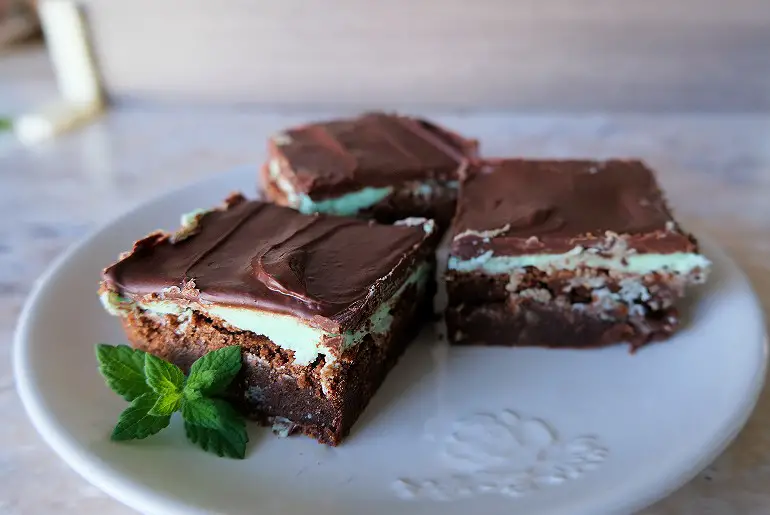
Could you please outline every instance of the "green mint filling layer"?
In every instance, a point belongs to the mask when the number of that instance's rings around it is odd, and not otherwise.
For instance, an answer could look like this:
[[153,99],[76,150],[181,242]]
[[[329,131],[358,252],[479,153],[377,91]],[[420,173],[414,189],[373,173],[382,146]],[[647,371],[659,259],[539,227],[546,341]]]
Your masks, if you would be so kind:
[[[296,192],[293,186],[281,173],[280,163],[276,160],[271,160],[269,164],[270,176],[281,191],[286,195],[288,203],[302,213],[309,214],[318,212],[343,216],[351,216],[366,208],[373,206],[394,192],[394,187],[368,187],[332,198],[320,200],[313,200],[306,194]],[[417,186],[415,193],[426,197],[432,196],[435,188],[440,187],[458,188],[458,181],[429,181]]]
[[296,206],[299,211],[306,214],[317,213],[325,213],[343,216],[349,216],[354,215],[363,209],[373,206],[389,195],[393,191],[393,187],[375,188],[368,187],[361,190],[343,195],[339,197],[315,201],[308,196],[303,194],[299,194],[299,204]]
[[171,237],[171,243],[177,243],[191,236],[197,232],[200,221],[204,215],[215,210],[213,209],[197,209],[190,212],[183,214],[180,219],[180,227]]
[[105,309],[109,313],[114,316],[123,316],[133,309],[135,305],[130,299],[127,299],[115,292],[109,291],[105,291],[100,294],[100,299],[101,303]]
[[180,219],[180,223],[182,228],[196,227],[201,217],[206,214],[212,211],[212,209],[205,209],[199,208],[187,213],[181,215]]
[[270,175],[278,187],[286,195],[288,203],[299,211],[306,214],[319,212],[343,216],[349,216],[354,215],[363,209],[373,206],[392,193],[393,187],[373,188],[369,187],[334,198],[315,201],[305,194],[296,192],[290,182],[282,176],[279,161],[271,160],[269,166]]
[[622,256],[605,257],[585,251],[579,247],[563,254],[556,254],[508,256],[494,256],[492,250],[474,258],[463,260],[456,257],[449,257],[448,268],[460,272],[482,271],[489,274],[508,274],[522,268],[530,266],[543,270],[549,269],[574,270],[579,267],[602,268],[625,273],[644,274],[659,271],[687,274],[699,268],[704,270],[710,267],[710,261],[700,254],[688,253],[654,254],[633,254]]
[[418,297],[423,293],[431,272],[431,267],[425,262],[411,275],[407,279],[399,289],[370,316],[368,323],[358,330],[353,332],[348,332],[343,335],[343,349],[358,344],[368,333],[380,335],[385,334],[389,331],[393,321],[393,317],[391,312],[399,300],[405,289],[412,284],[416,284],[420,293]]
[[413,191],[414,194],[425,198],[432,198],[438,188],[447,189],[445,188],[456,190],[459,188],[459,182],[455,180],[445,181],[441,181],[430,179],[417,184]]
[[[185,307],[168,300],[156,300],[148,302],[132,302],[113,292],[103,292],[100,298],[107,311],[116,316],[124,316],[133,309],[137,308],[152,315],[173,315],[186,319],[194,310],[206,316],[218,318],[233,328],[266,336],[277,345],[285,349],[294,351],[296,365],[306,365],[312,363],[320,353],[332,358],[323,342],[328,339],[340,336],[306,324],[301,320],[289,315],[229,306],[207,306]],[[388,332],[393,320],[391,311],[406,288],[412,284],[417,284],[419,288],[424,289],[430,275],[431,268],[428,263],[422,263],[406,280],[403,285],[364,322],[359,330],[343,333],[343,348],[358,344],[368,333],[383,334]]]

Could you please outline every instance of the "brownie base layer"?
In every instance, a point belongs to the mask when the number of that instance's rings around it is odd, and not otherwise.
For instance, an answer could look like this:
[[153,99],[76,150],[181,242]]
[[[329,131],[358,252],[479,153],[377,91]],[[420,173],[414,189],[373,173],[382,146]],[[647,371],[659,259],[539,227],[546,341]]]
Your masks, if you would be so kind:
[[688,282],[699,282],[691,278],[669,274],[652,273],[641,276],[620,278],[611,276],[606,270],[592,270],[588,273],[579,273],[572,271],[567,271],[548,274],[533,267],[527,267],[514,276],[504,274],[490,275],[480,272],[461,273],[449,270],[445,276],[449,304],[472,304],[504,302],[513,295],[518,295],[524,292],[541,291],[556,301],[571,303],[591,302],[594,290],[605,288],[612,294],[618,294],[624,289],[624,285],[633,282],[646,289],[645,300],[665,308],[684,296]]
[[419,292],[415,285],[406,288],[392,312],[393,320],[389,333],[381,335],[368,335],[363,341],[344,352],[333,364],[328,366],[323,357],[306,366],[293,364],[293,352],[284,350],[265,337],[248,331],[235,331],[216,321],[195,313],[183,320],[173,315],[152,315],[145,312],[134,312],[121,319],[131,345],[174,363],[187,371],[193,362],[206,353],[226,346],[239,345],[242,349],[243,367],[227,395],[244,415],[264,425],[279,425],[284,434],[301,433],[316,439],[321,443],[336,446],[342,441],[407,346],[420,330],[422,321],[430,316],[435,285],[431,280],[426,292]]
[[533,267],[525,267],[512,274],[489,275],[482,272],[461,273],[448,270],[446,277],[448,304],[446,315],[451,341],[458,344],[471,344],[564,347],[597,347],[628,341],[634,349],[651,342],[667,339],[678,327],[678,316],[673,304],[684,295],[687,284],[701,280],[696,272],[693,276],[657,273],[642,275],[614,275],[605,270],[594,269],[564,270],[547,273]]
[[[422,217],[435,220],[442,232],[448,228],[454,214],[457,196],[457,189],[436,184],[432,185],[432,194],[421,194],[418,187],[421,183],[415,182],[398,189],[381,201],[369,208],[363,209],[356,214],[356,218],[371,219],[384,224],[391,224],[399,220],[411,217]],[[286,195],[271,178],[266,165],[261,170],[262,196],[267,200],[280,205],[291,207]]]
[[520,346],[537,346],[557,348],[589,348],[605,346],[628,341],[632,351],[650,343],[667,339],[676,329],[679,316],[673,307],[643,316],[634,316],[619,320],[606,319],[577,310],[559,308],[524,299],[514,303],[490,303],[471,306],[462,305],[448,308],[446,312],[448,335],[450,342],[461,345]]

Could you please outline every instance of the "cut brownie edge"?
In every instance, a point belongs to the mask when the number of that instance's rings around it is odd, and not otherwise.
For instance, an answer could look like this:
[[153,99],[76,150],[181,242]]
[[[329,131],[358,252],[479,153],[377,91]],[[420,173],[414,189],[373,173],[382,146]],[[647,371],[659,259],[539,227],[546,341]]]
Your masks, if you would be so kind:
[[246,414],[263,422],[271,421],[286,432],[296,429],[334,446],[340,442],[428,314],[435,286],[435,246],[438,240],[435,221],[423,218],[410,218],[388,225],[326,215],[305,215],[287,208],[234,196],[219,208],[197,211],[183,218],[182,227],[175,233],[157,232],[135,243],[132,251],[121,255],[118,262],[105,269],[98,294],[107,311],[120,318],[131,344],[186,368],[205,353],[226,346],[239,345],[243,351],[243,374],[231,393]]
[[462,181],[452,232],[452,239],[446,274],[449,309],[446,316],[454,343],[501,345],[533,345],[555,347],[593,347],[628,341],[634,348],[671,335],[678,321],[674,306],[689,286],[705,282],[711,262],[698,251],[697,240],[675,221],[652,171],[639,161],[613,159],[605,161],[504,159],[475,161]]
[[342,216],[353,216],[365,219],[372,219],[380,223],[391,224],[398,220],[410,217],[422,217],[436,220],[440,228],[446,229],[452,219],[457,195],[457,182],[453,180],[449,181],[430,180],[420,181],[409,181],[396,186],[388,187],[367,195],[361,195],[360,192],[327,199],[315,199],[295,193],[286,182],[270,170],[270,165],[264,165],[261,170],[262,193],[265,198],[277,204],[295,209],[304,213],[322,212]]
[[423,288],[413,284],[408,286],[391,310],[392,323],[386,334],[370,333],[332,362],[326,363],[324,355],[308,365],[292,364],[292,353],[281,348],[265,337],[249,331],[235,331],[195,312],[187,320],[181,320],[175,315],[158,315],[135,310],[121,318],[125,332],[133,346],[168,360],[186,370],[197,359],[206,353],[226,346],[237,345],[242,348],[243,366],[238,378],[231,387],[229,396],[245,415],[264,425],[273,426],[274,432],[283,434],[302,433],[328,445],[338,445],[349,432],[353,424],[408,345],[421,329],[421,322],[431,314],[434,283],[431,279]]
[[699,282],[699,275],[685,275],[662,272],[656,272],[638,276],[632,275],[614,275],[603,269],[564,270],[548,273],[533,267],[527,267],[510,274],[487,275],[482,272],[460,273],[449,271],[446,275],[447,292],[450,304],[477,304],[491,302],[503,302],[512,297],[527,296],[542,299],[561,305],[580,303],[606,308],[614,303],[627,305],[648,304],[653,310],[670,306],[683,295],[687,286]]
[[478,143],[432,123],[413,117],[382,113],[366,113],[354,118],[322,121],[285,129],[271,138],[268,143],[268,159],[260,171],[264,195],[274,202],[294,208],[303,213],[323,213],[372,219],[389,224],[398,219],[418,216],[435,219],[443,230],[447,227],[453,215],[460,177],[478,155]]
[[449,309],[446,316],[450,331],[450,340],[455,344],[530,345],[552,347],[596,347],[627,341],[633,350],[648,343],[665,339],[679,325],[674,305],[683,296],[687,286],[700,279],[699,273],[688,275],[655,272],[644,275],[614,274],[607,270],[586,268],[545,272],[533,267],[527,267],[510,274],[487,275],[482,272],[465,273],[450,271],[446,275]]

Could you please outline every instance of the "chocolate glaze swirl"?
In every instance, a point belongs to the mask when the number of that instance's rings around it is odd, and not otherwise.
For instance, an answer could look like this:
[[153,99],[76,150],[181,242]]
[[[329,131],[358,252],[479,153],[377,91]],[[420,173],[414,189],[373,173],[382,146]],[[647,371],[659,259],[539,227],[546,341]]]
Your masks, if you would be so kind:
[[427,236],[422,227],[373,225],[366,221],[321,215],[303,215],[291,209],[241,198],[232,200],[226,209],[212,211],[201,218],[199,233],[173,245],[166,236],[156,234],[136,243],[132,253],[104,271],[104,279],[108,286],[122,294],[134,298],[160,293],[174,287],[181,288],[194,279],[200,302],[264,309],[311,319],[334,330],[349,326],[375,308],[381,297],[391,294],[416,260],[424,259],[431,251],[432,244],[425,244]]
[[589,247],[603,244],[608,232],[623,236],[632,252],[643,253],[693,252],[696,248],[695,241],[676,226],[653,174],[642,162],[635,160],[590,161],[586,160],[535,160],[510,159],[476,162],[462,184],[453,230],[453,255],[465,259],[475,257],[491,250],[497,256],[539,253],[563,253],[578,246]]
[[477,142],[460,136],[429,122],[411,117],[378,113],[368,113],[356,118],[332,120],[287,129],[284,134],[286,142],[279,144],[271,140],[268,150],[271,158],[281,161],[284,178],[292,183],[295,189],[309,195],[314,199],[323,199],[367,187],[393,186],[409,181],[433,179],[457,180],[459,172],[477,155]]

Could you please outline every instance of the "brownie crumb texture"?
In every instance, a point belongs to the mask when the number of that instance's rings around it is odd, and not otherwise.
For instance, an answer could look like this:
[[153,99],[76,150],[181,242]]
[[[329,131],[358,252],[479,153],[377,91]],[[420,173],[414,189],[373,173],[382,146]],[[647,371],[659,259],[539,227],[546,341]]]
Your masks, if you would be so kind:
[[328,445],[338,445],[349,432],[353,424],[410,342],[419,332],[422,320],[430,316],[433,295],[410,284],[392,310],[393,321],[389,333],[368,336],[360,343],[345,351],[341,357],[328,364],[322,355],[309,365],[294,365],[293,351],[283,349],[265,337],[249,331],[236,331],[221,322],[193,312],[183,317],[172,315],[160,315],[134,310],[122,318],[124,328],[132,345],[176,364],[186,370],[202,355],[222,347],[237,345],[242,348],[243,366],[238,379],[234,382],[228,395],[239,410],[250,418],[270,427],[279,437],[302,433]]

